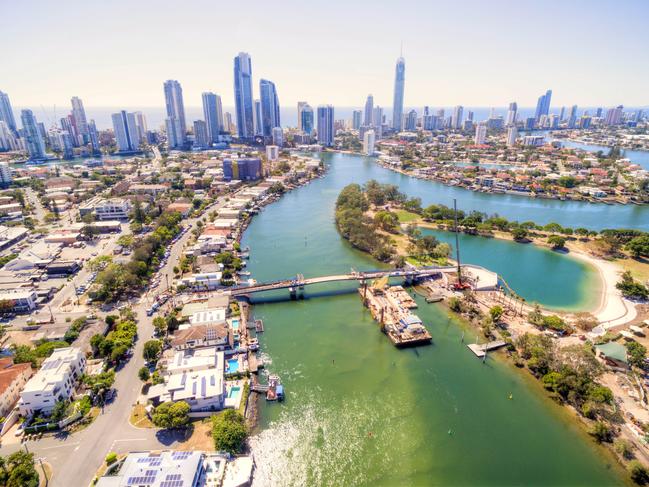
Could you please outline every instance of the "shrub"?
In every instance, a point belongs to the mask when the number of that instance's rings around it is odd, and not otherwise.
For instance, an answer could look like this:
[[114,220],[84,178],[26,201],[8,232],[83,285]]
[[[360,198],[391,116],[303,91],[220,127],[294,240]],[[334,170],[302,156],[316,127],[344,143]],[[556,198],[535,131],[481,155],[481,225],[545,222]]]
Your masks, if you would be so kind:
[[117,455],[115,452],[111,452],[107,454],[105,458],[105,461],[107,465],[110,465],[116,462],[117,460]]
[[635,460],[630,462],[628,468],[631,478],[636,484],[641,485],[646,485],[649,481],[649,470],[637,460]]

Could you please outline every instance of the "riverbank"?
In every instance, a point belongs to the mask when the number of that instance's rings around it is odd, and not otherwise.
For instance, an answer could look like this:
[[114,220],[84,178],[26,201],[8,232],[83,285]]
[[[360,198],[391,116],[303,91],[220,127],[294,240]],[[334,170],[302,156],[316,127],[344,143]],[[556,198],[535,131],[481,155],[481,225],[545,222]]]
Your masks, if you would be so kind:
[[[289,301],[284,293],[274,293],[254,301],[255,315],[263,318],[268,332],[260,338],[264,350],[272,357],[272,368],[286,385],[287,397],[284,404],[260,403],[260,433],[251,438],[259,485],[419,485],[474,485],[497,487],[504,485],[530,485],[611,486],[625,483],[618,469],[603,461],[601,450],[558,416],[560,408],[552,407],[508,364],[490,360],[485,367],[462,343],[462,328],[439,307],[425,305],[422,297],[418,314],[433,336],[434,346],[398,351],[377,330],[369,312],[360,305],[355,285],[342,284],[309,287],[304,300]],[[331,170],[326,178],[313,182],[311,187],[291,192],[252,221],[242,242],[251,249],[248,270],[261,282],[303,273],[308,277],[377,268],[376,260],[353,248],[337,234],[332,216],[337,195],[346,184],[374,179],[398,185],[409,194],[421,196],[409,182],[363,158],[324,153],[322,157]],[[551,296],[541,289],[540,301]],[[417,188],[430,190],[428,183]],[[428,198],[440,201],[433,192]],[[567,289],[576,285],[566,282]]]
[[[391,164],[382,162],[377,160],[376,163],[384,168],[413,178],[436,182],[449,187],[455,187],[478,193],[501,195],[511,195],[534,199],[557,201],[569,201],[593,204],[612,205],[634,205],[643,206],[647,202],[636,200],[624,195],[614,196],[609,196],[603,195],[595,196],[588,192],[587,193],[565,192],[563,194],[539,192],[511,189],[498,189],[491,186],[483,186],[478,184],[474,181],[465,181],[455,178],[440,178],[437,172],[429,173],[422,173],[418,169],[408,170],[402,168]],[[476,163],[472,166],[478,167],[482,164]],[[485,164],[488,168],[489,163]]]

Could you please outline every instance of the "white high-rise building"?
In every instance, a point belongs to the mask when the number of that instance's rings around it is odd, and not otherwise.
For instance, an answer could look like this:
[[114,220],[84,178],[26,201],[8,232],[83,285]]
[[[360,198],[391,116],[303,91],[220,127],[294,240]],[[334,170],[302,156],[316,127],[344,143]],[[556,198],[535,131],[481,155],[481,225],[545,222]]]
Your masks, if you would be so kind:
[[364,154],[369,155],[373,155],[375,151],[375,133],[372,129],[365,132],[363,139],[363,150]]
[[118,148],[120,152],[133,152],[139,150],[139,136],[135,114],[123,110],[112,115],[112,120],[114,132]]
[[481,122],[476,125],[476,128],[474,140],[475,145],[482,145],[485,143],[486,139],[487,131],[487,127],[485,123]]
[[21,111],[21,120],[26,141],[26,146],[31,160],[39,160],[46,159],[45,144],[41,130],[39,129],[39,125],[32,111],[33,110],[25,109]]
[[0,186],[5,187],[9,186],[12,181],[12,177],[11,170],[9,167],[7,162],[0,162]]
[[399,57],[396,64],[395,71],[394,96],[393,99],[393,109],[392,126],[394,130],[401,131],[403,127],[404,87],[405,89],[405,60],[403,57]]
[[0,121],[4,121],[9,129],[15,134],[17,132],[17,128],[13,112],[8,94],[0,91]]
[[136,121],[138,135],[140,143],[146,142],[146,134],[148,130],[147,125],[146,118],[144,114],[140,111],[136,111],[134,114]]
[[517,116],[517,102],[513,102],[509,104],[509,107],[507,115],[506,124],[507,126],[511,126],[516,124]]
[[518,131],[516,127],[517,126],[511,126],[508,128],[507,135],[507,146],[513,146],[517,143],[516,142],[518,135]]
[[76,128],[78,132],[83,138],[83,142],[87,144],[89,137],[89,131],[85,111],[82,100],[76,96],[71,98],[72,112],[72,116],[74,120]]
[[211,92],[204,92],[202,95],[203,111],[204,117],[207,127],[208,135],[210,144],[219,142],[219,135],[223,128],[223,121],[221,97]]
[[462,127],[463,115],[463,107],[458,105],[454,108],[453,113],[451,119],[451,126],[452,128],[457,130],[461,128]]
[[[186,144],[186,135],[187,131],[183,98],[182,88],[179,82],[175,80],[167,80],[164,84],[164,89],[167,119],[166,123],[168,130],[168,141],[170,148],[183,148]],[[173,138],[169,134],[169,127],[174,127]]]
[[367,97],[364,110],[364,116],[363,125],[369,126],[373,124],[373,97],[370,93]]

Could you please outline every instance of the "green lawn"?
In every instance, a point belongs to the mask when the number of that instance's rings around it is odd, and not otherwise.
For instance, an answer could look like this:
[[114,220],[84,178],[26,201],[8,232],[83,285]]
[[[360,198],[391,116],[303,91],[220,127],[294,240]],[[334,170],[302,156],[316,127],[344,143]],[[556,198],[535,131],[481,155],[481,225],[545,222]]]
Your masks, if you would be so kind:
[[407,223],[411,222],[420,218],[418,214],[404,210],[399,209],[394,211],[397,215],[400,223]]

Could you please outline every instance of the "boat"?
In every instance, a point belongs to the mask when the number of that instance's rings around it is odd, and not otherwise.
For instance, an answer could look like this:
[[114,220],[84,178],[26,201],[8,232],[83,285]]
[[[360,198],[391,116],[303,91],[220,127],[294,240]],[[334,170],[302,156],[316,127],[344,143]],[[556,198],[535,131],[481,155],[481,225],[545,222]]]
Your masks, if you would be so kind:
[[257,338],[252,338],[254,339],[249,340],[248,347],[249,350],[254,351],[258,350],[259,348],[259,343]]
[[280,379],[278,375],[270,375],[268,379],[268,389],[266,395],[266,400],[268,401],[283,400],[284,396],[283,385],[282,387]]

